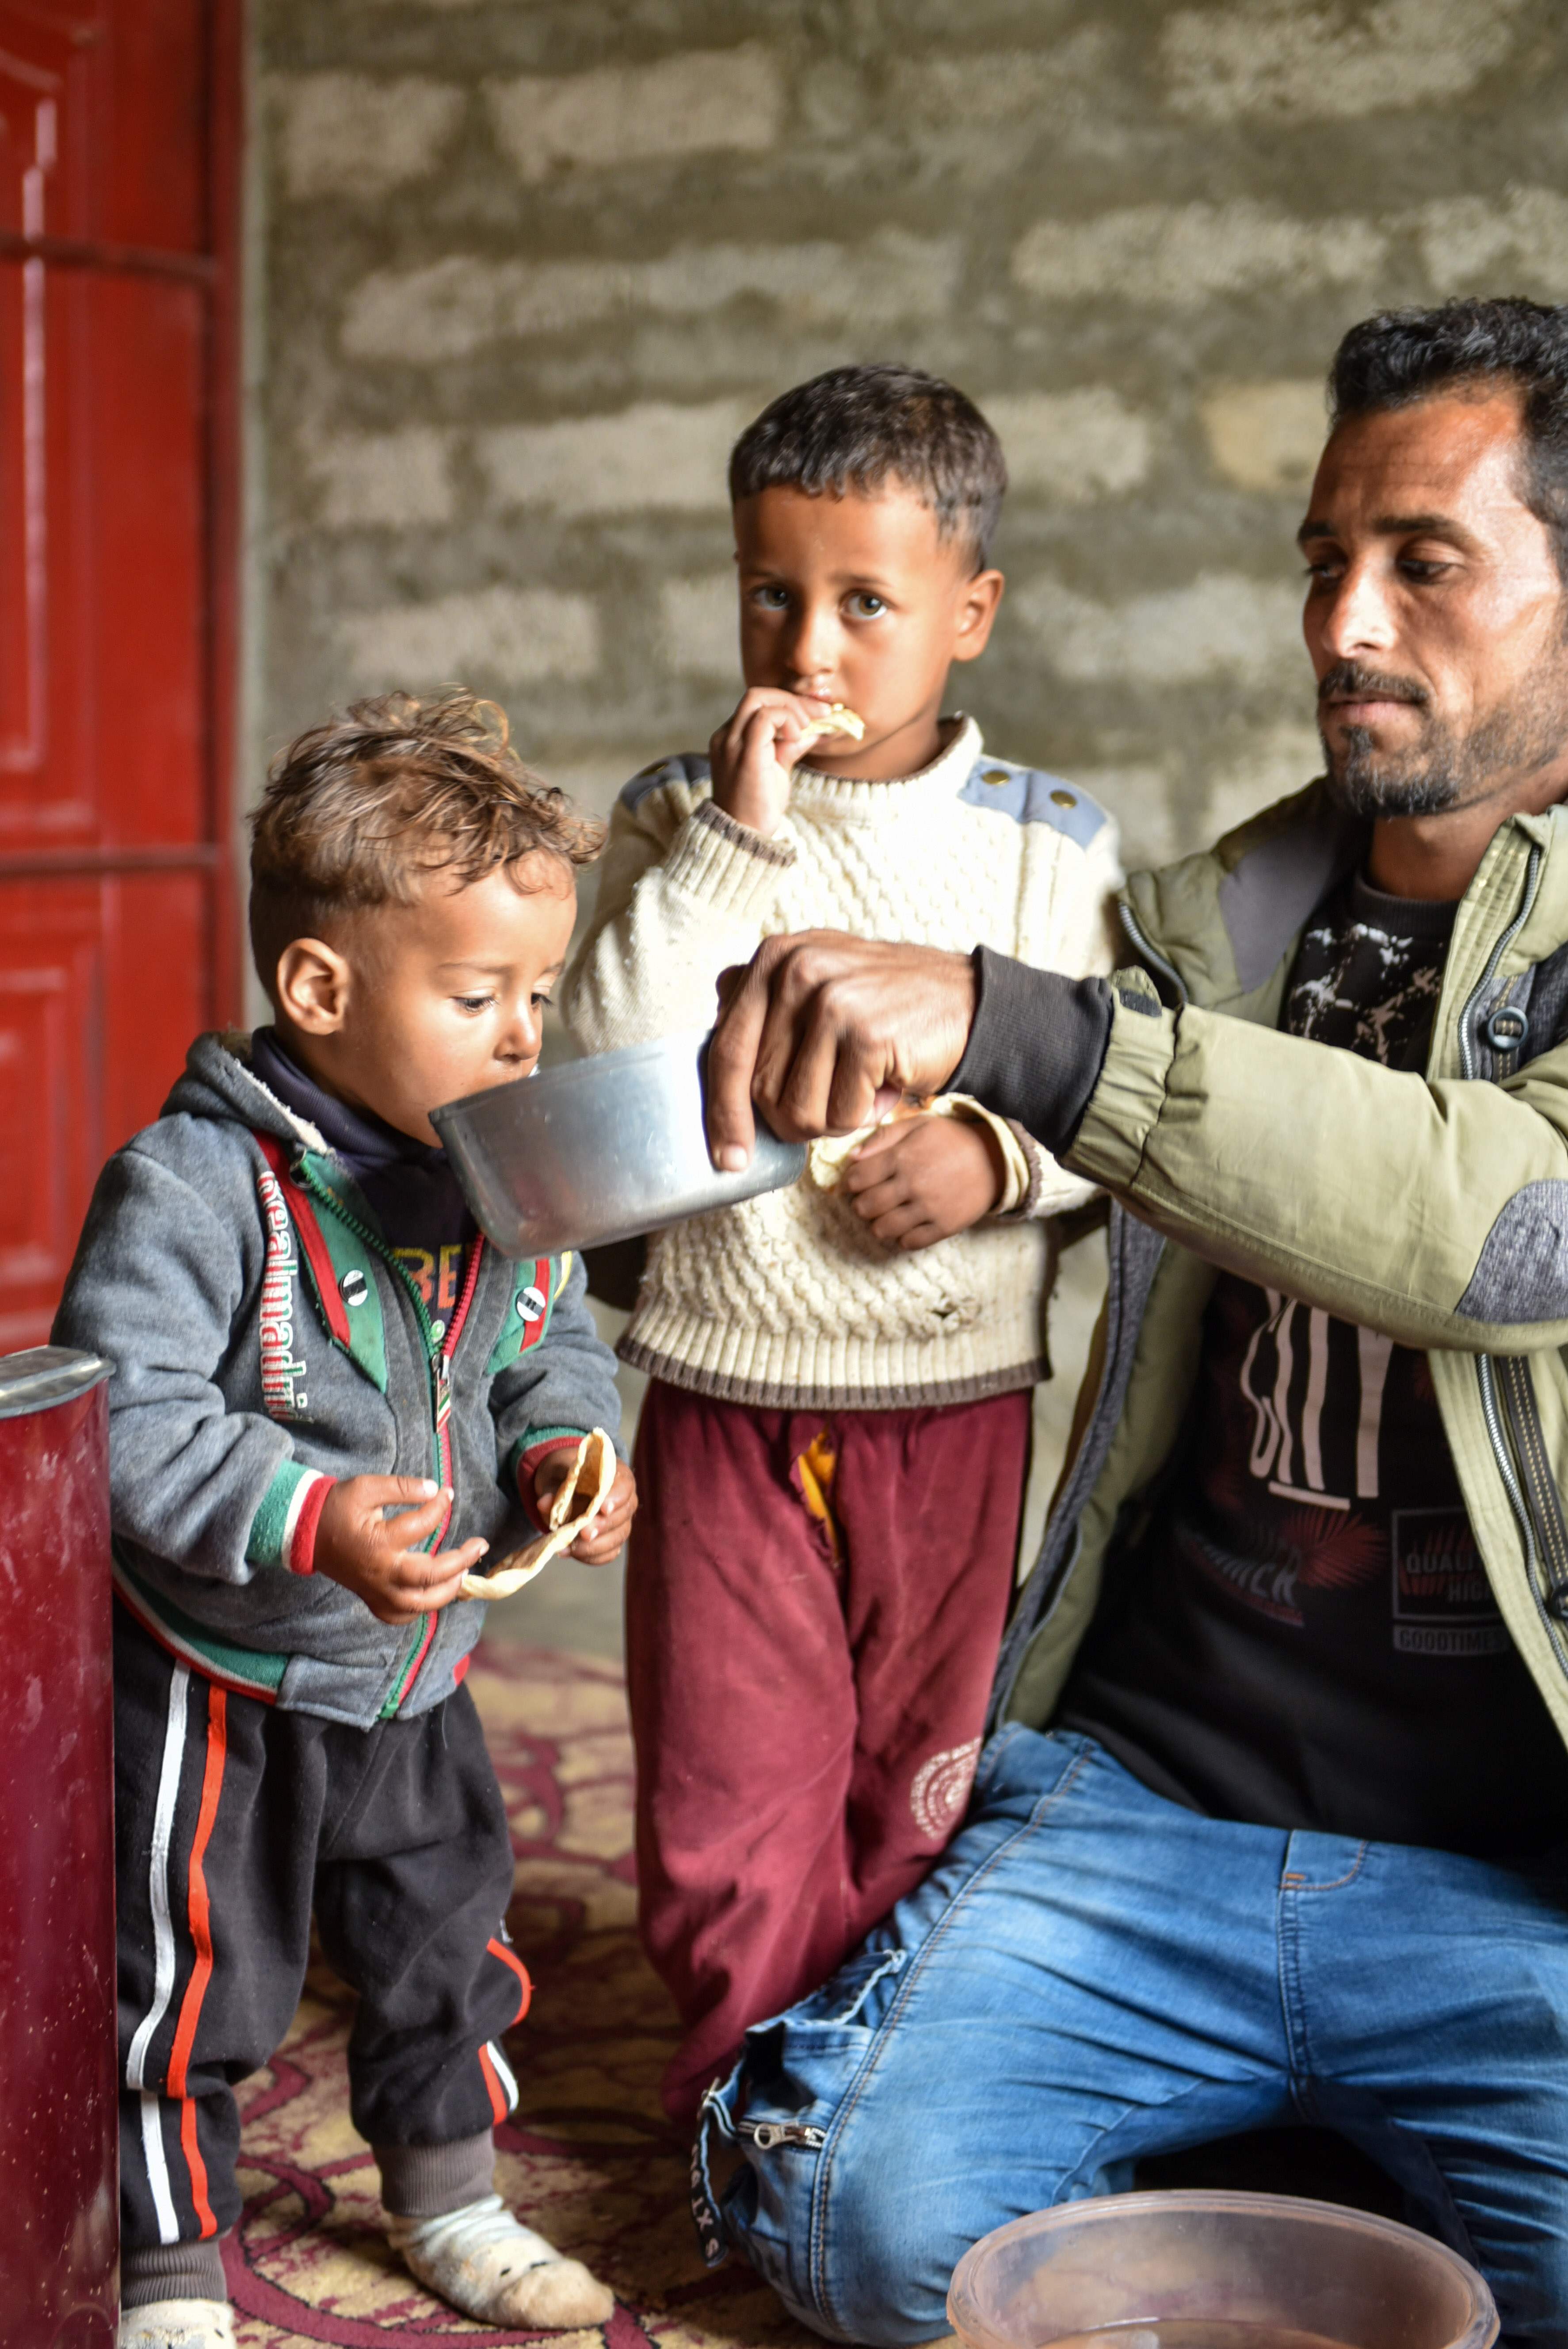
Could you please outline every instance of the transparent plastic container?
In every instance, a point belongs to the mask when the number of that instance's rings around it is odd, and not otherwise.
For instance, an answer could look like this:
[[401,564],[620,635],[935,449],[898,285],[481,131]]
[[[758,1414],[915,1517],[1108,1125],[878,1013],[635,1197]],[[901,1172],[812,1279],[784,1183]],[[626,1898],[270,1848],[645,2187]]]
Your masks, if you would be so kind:
[[971,2349],[1489,2349],[1498,2336],[1499,2318],[1487,2283],[1469,2264],[1443,2245],[1386,2219],[1313,2200],[1240,2192],[1160,2191],[1077,2201],[1022,2218],[982,2239],[958,2262],[948,2296],[949,2321]]

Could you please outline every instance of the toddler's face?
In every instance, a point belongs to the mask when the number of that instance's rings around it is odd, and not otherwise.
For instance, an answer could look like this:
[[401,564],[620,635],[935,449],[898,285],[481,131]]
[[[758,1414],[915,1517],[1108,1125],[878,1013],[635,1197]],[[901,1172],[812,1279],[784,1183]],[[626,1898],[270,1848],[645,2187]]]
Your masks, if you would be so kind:
[[352,920],[335,947],[315,940],[294,941],[279,967],[280,1021],[289,1045],[332,1092],[423,1142],[438,1140],[428,1114],[434,1106],[531,1073],[541,1050],[543,1009],[564,964],[575,916],[575,885],[571,868],[553,856],[540,853],[522,861],[521,892],[500,868],[461,890],[429,884],[414,905],[384,905]]
[[878,749],[939,715],[950,663],[976,657],[986,642],[1003,586],[999,571],[973,572],[966,540],[939,537],[935,515],[905,485],[891,479],[880,492],[809,495],[791,488],[771,488],[737,503],[735,519],[740,595],[742,666],[747,685],[779,688],[847,704],[865,720],[867,735],[860,744],[830,736],[811,747],[810,764],[849,776],[887,771]]

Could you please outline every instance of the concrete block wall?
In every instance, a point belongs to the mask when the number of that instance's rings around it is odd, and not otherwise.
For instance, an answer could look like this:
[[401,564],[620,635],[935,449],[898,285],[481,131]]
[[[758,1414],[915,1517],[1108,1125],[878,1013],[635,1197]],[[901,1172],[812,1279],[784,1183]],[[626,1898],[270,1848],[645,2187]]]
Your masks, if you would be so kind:
[[1002,430],[1015,479],[999,551],[1010,587],[992,652],[962,683],[995,750],[1074,776],[1115,808],[1136,861],[1175,854],[1312,774],[1316,761],[1293,534],[1322,432],[1321,373],[1339,332],[1374,307],[1480,289],[1568,299],[1568,35],[1555,0],[257,0],[257,753],[354,692],[459,678],[500,698],[530,757],[596,805],[655,753],[703,744],[738,689],[723,465],[738,428],[780,388],[848,357],[902,357],[954,377]]

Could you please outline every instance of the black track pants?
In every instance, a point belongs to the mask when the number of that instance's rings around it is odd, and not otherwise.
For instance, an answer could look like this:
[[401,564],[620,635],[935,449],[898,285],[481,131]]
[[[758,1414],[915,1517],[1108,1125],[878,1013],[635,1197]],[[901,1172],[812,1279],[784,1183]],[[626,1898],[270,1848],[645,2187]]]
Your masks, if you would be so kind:
[[232,2086],[270,2059],[292,2022],[306,1968],[313,1903],[325,1955],[361,2000],[348,2050],[353,2123],[376,2147],[447,2145],[487,2130],[515,2104],[516,2088],[494,2039],[521,2015],[528,1979],[504,1940],[513,1868],[504,1807],[468,1691],[414,1718],[356,1730],[226,1691],[162,1649],[116,1605],[115,1684],[122,2227],[126,2251],[218,2234],[237,2220],[239,2125]]

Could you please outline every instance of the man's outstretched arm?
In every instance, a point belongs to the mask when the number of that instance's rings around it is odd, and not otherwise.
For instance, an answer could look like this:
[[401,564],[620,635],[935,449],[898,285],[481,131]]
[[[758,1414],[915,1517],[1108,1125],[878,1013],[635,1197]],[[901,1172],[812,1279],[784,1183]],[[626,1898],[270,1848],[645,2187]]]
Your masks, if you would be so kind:
[[1026,1125],[1071,1169],[1099,1182],[1145,1221],[1222,1266],[1416,1346],[1517,1352],[1568,1342],[1568,1047],[1546,1054],[1502,1087],[1394,1072],[1357,1056],[1202,1009],[1164,1010],[1142,983],[1073,982],[981,953],[974,959],[818,934],[770,940],[730,994],[710,1063],[710,1137],[716,1152],[748,1148],[753,1101],[775,1130],[797,1139],[862,1122],[902,1092],[957,1086]]

